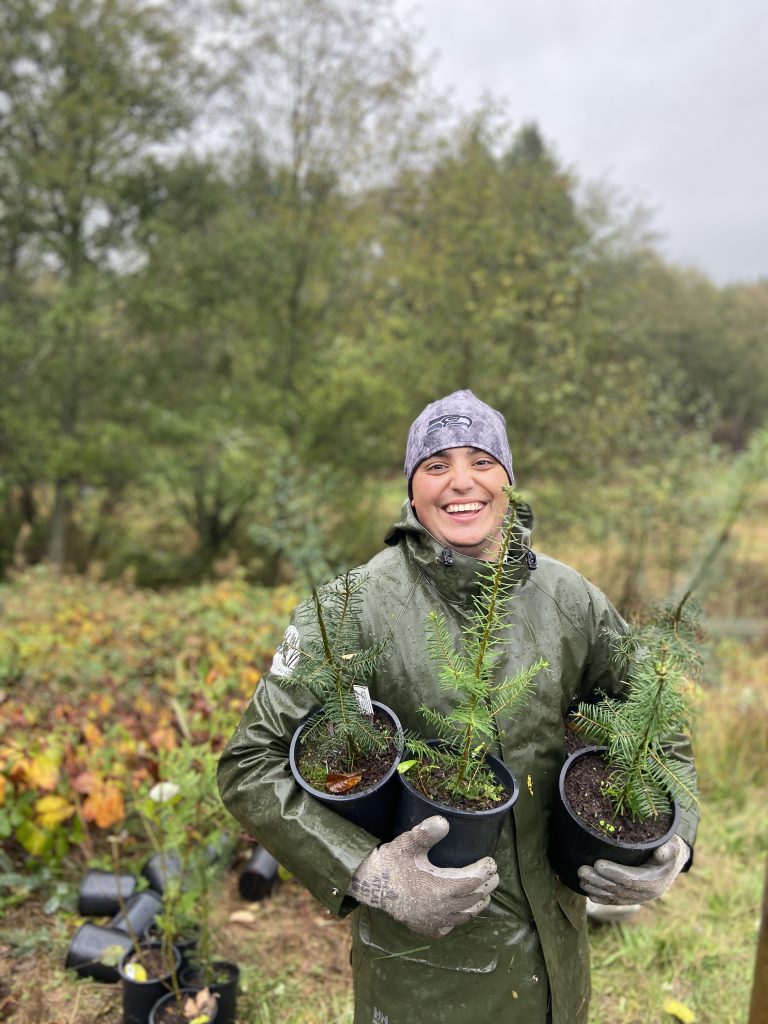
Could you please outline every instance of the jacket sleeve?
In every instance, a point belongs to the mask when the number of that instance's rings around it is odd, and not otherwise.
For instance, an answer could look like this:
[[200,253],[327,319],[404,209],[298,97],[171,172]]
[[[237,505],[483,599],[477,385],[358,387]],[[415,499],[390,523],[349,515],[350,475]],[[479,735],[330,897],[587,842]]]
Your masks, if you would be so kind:
[[[625,685],[623,681],[625,666],[618,660],[604,631],[608,628],[622,632],[627,630],[627,625],[608,599],[596,587],[586,582],[590,603],[590,656],[582,680],[581,699],[589,701],[596,699],[603,693],[611,697],[620,697]],[[698,805],[686,808],[682,807],[677,832],[692,850],[696,838],[699,816]],[[666,747],[674,758],[689,765],[694,773],[695,781],[695,768],[690,738],[679,732],[671,737]],[[692,857],[684,869],[688,870],[692,863]]]
[[586,626],[588,647],[588,658],[582,676],[580,688],[579,699],[589,701],[596,700],[603,694],[613,697],[620,697],[625,685],[623,678],[624,666],[613,651],[610,640],[604,631],[611,630],[625,633],[629,627],[605,595],[596,587],[585,580],[589,604]]
[[218,783],[224,804],[245,830],[259,841],[333,913],[343,915],[357,905],[345,895],[351,876],[362,861],[380,843],[374,836],[344,819],[303,791],[295,782],[289,765],[288,752],[293,732],[316,706],[307,690],[286,685],[283,679],[271,671],[260,683],[240,722],[221,756],[218,768]]

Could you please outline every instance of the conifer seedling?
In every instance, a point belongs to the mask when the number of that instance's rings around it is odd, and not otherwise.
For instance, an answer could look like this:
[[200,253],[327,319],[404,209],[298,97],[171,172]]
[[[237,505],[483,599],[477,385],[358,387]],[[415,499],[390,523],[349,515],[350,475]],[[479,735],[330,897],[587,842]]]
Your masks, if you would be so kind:
[[[310,744],[321,759],[334,758],[353,779],[360,758],[372,752],[385,750],[392,738],[376,727],[365,683],[374,673],[389,643],[389,635],[362,648],[360,633],[360,609],[367,576],[358,570],[350,570],[328,585],[313,589],[312,598],[296,621],[301,628],[290,643],[293,665],[291,673],[280,680],[288,685],[307,688],[320,706],[302,735],[302,750]],[[307,779],[321,789],[328,788],[325,780]],[[348,788],[340,779],[338,793]]]
[[516,515],[522,498],[510,488],[505,488],[510,503],[503,523],[498,554],[493,561],[482,563],[479,575],[479,589],[470,620],[461,632],[461,642],[457,647],[443,615],[435,611],[430,612],[427,625],[428,654],[438,669],[438,678],[442,689],[459,697],[458,703],[445,714],[423,705],[419,711],[445,742],[443,748],[435,748],[416,738],[409,737],[406,744],[415,757],[400,764],[400,772],[413,771],[426,792],[430,793],[430,776],[440,775],[449,794],[458,799],[499,802],[502,797],[501,788],[485,764],[486,754],[499,738],[497,722],[500,715],[522,705],[532,694],[535,676],[548,665],[544,658],[497,682],[494,671],[501,657],[504,634],[508,626],[508,612],[514,596],[515,581],[507,562],[507,554],[515,534],[521,527]]

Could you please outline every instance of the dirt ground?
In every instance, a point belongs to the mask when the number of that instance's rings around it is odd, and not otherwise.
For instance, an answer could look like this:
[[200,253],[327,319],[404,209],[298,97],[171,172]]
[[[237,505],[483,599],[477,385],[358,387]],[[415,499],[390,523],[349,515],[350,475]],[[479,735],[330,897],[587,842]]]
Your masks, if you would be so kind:
[[[237,874],[230,873],[217,912],[217,957],[238,963],[243,973],[237,1016],[245,1024],[257,1024],[261,1019],[276,1024],[289,1017],[280,1015],[284,995],[293,1008],[309,1001],[322,989],[324,1001],[336,994],[341,1001],[350,990],[349,925],[334,918],[295,881],[276,883],[272,897],[256,903],[242,901],[237,890]],[[67,915],[45,917],[36,904],[29,902],[5,914],[0,924],[0,1021],[10,1024],[122,1024],[120,986],[79,979],[63,967],[68,945],[80,919]],[[229,921],[233,912],[245,920]]]

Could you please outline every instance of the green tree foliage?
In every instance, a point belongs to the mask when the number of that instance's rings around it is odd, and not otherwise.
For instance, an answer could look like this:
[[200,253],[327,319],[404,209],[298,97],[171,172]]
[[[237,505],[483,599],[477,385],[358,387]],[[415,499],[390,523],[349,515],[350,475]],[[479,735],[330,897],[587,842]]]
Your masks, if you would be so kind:
[[141,560],[154,583],[206,571],[233,546],[257,577],[270,583],[312,561],[316,578],[371,553],[385,525],[375,518],[371,480],[398,473],[406,427],[427,401],[454,388],[470,387],[506,414],[518,464],[528,476],[611,481],[628,466],[640,473],[709,432],[737,447],[764,421],[768,393],[764,285],[720,290],[705,279],[666,266],[616,202],[587,199],[535,124],[515,127],[490,103],[462,118],[429,92],[429,78],[416,57],[415,37],[390,0],[268,0],[260,4],[153,4],[138,0],[8,0],[0,10],[0,365],[4,387],[0,413],[0,564],[48,559],[79,568],[107,557],[109,572]]
[[189,57],[170,15],[159,7],[131,0],[114,3],[103,0],[9,0],[0,10],[0,204],[0,247],[5,254],[6,289],[27,288],[37,305],[35,322],[14,317],[5,337],[15,349],[17,331],[30,328],[33,340],[22,344],[34,354],[21,358],[12,350],[8,360],[20,365],[28,387],[11,395],[19,402],[7,411],[5,430],[13,457],[35,465],[28,482],[48,481],[54,491],[46,546],[53,562],[63,563],[72,509],[82,485],[106,485],[101,473],[103,460],[121,462],[120,451],[110,452],[109,439],[117,435],[131,376],[122,375],[124,333],[113,309],[112,277],[135,254],[133,235],[139,217],[135,198],[154,146],[168,143],[194,119],[193,88],[198,69]]

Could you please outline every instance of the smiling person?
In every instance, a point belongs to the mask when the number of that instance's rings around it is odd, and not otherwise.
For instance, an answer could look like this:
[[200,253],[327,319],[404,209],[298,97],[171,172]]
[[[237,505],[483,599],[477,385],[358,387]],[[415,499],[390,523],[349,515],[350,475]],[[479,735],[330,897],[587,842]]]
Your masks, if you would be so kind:
[[[547,862],[547,828],[565,748],[563,719],[574,701],[621,693],[622,684],[604,630],[626,628],[607,598],[573,569],[531,550],[529,529],[521,522],[505,558],[515,590],[499,672],[501,678],[544,658],[531,701],[497,722],[499,741],[494,751],[525,784],[504,826],[495,856],[457,869],[437,868],[427,859],[430,848],[448,832],[447,820],[436,815],[387,844],[337,815],[296,787],[286,765],[291,734],[314,708],[310,695],[279,685],[293,667],[280,649],[222,756],[218,775],[222,796],[233,815],[335,915],[351,914],[354,1024],[582,1024],[588,1019],[589,969],[584,898],[564,887]],[[409,495],[382,551],[363,568],[368,577],[361,615],[362,644],[390,633],[393,641],[370,683],[371,697],[392,706],[406,729],[424,735],[423,703],[445,714],[451,699],[441,688],[422,639],[429,611],[441,611],[457,636],[471,613],[483,560],[497,557],[508,499],[503,488],[515,482],[504,417],[465,389],[429,404],[410,427],[404,462]],[[599,861],[583,883],[597,902],[633,905],[666,891],[687,860],[697,824],[690,813],[663,857],[650,867],[627,869]],[[286,636],[297,632],[296,615]]]

